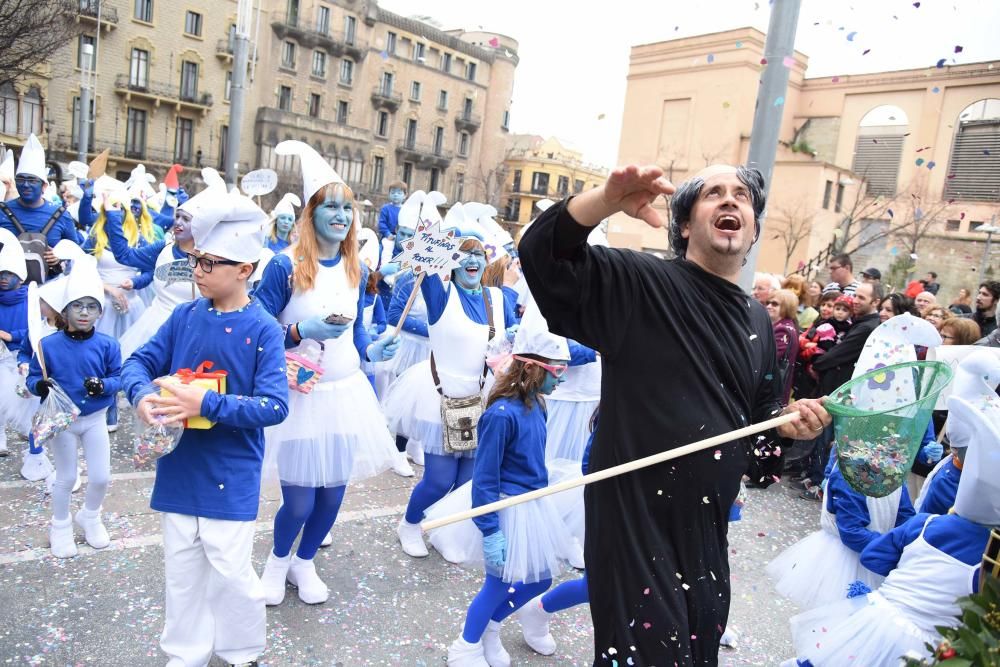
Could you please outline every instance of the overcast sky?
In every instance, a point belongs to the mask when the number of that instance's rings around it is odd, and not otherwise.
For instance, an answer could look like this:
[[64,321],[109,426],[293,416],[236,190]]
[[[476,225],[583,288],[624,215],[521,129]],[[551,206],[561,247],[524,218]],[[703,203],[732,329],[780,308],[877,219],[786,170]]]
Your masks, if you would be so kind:
[[[630,46],[750,26],[766,31],[770,7],[767,0],[615,0],[607,5],[594,4],[592,9],[577,0],[464,0],[379,0],[380,6],[406,16],[429,15],[445,27],[498,32],[518,40],[520,61],[515,78],[511,123],[512,132],[553,136],[584,152],[584,159],[611,167],[616,163]],[[932,71],[940,58],[958,64],[1000,59],[1000,0],[802,0],[796,48],[809,57],[808,77],[928,67]]]

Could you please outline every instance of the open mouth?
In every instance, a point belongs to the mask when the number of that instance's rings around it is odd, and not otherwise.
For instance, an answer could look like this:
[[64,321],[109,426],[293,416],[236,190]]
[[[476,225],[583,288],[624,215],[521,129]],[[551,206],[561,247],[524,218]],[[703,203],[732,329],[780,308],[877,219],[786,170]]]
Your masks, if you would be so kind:
[[346,229],[347,225],[343,223],[339,223],[333,222],[335,223],[331,223],[331,225],[335,230],[342,231]]
[[715,228],[721,231],[730,232],[736,232],[740,230],[742,226],[741,222],[737,216],[730,214],[723,214],[716,218],[714,225]]
[[467,267],[466,266],[465,271],[469,276],[473,276],[477,275],[479,271],[478,267]]

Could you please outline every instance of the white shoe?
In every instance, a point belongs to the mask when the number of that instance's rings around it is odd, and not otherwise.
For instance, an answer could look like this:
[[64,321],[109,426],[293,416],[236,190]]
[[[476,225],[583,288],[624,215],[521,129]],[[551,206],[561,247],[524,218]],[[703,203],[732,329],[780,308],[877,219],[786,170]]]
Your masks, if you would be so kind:
[[9,452],[7,444],[7,439],[5,427],[4,423],[0,423],[0,457],[4,457],[8,456]]
[[260,578],[264,588],[265,604],[269,606],[280,605],[284,598],[286,591],[286,580],[293,555],[289,554],[282,558],[275,556],[272,550],[269,555]]
[[544,656],[552,655],[556,649],[556,643],[549,630],[550,613],[545,611],[542,606],[541,595],[526,603],[516,614],[521,625],[522,633],[525,641],[531,649]]
[[107,425],[107,432],[110,433],[115,433],[119,430],[119,425],[116,423],[111,425]]
[[447,663],[448,667],[491,667],[484,655],[484,650],[482,642],[478,642],[474,644],[467,643],[461,636],[449,646],[447,658]]
[[101,519],[100,510],[92,511],[82,507],[77,513],[75,517],[75,522],[84,532],[86,541],[93,549],[103,549],[110,545],[110,537]]
[[313,560],[303,560],[293,555],[287,574],[288,582],[297,587],[299,599],[308,604],[318,604],[325,603],[329,596],[329,589],[316,573]]
[[49,533],[50,539],[50,545],[53,556],[60,558],[69,558],[74,557],[79,553],[74,538],[72,517],[60,521],[53,519],[51,524]]
[[738,631],[731,627],[727,627],[720,640],[720,645],[732,648],[736,648],[739,637]]
[[24,458],[22,467],[20,471],[21,476],[30,481],[37,481],[44,480],[55,472],[54,468],[45,453],[44,450],[36,454],[30,453],[30,449],[23,450]]
[[423,539],[422,530],[418,524],[412,524],[406,521],[405,516],[397,526],[397,532],[403,551],[408,555],[415,558],[427,557],[429,553]]
[[413,445],[411,446],[408,442],[406,453],[415,465],[421,466],[425,465],[423,448]]
[[408,462],[405,453],[400,452],[393,460],[392,471],[396,474],[402,477],[412,477],[416,474]]
[[569,564],[575,569],[580,570],[585,570],[585,562],[583,549],[578,540],[574,539],[570,554],[568,560]]
[[320,547],[328,547],[333,544],[332,532],[328,532],[325,536],[321,542]]
[[500,623],[492,620],[488,623],[481,640],[484,656],[490,667],[510,667],[511,663],[511,657],[502,644],[500,636]]

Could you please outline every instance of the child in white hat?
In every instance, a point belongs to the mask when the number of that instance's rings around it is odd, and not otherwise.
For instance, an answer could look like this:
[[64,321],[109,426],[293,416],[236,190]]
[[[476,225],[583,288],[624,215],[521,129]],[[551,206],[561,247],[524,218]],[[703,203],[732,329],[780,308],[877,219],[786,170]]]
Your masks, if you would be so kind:
[[28,289],[24,282],[27,272],[23,251],[17,239],[8,230],[0,228],[0,388],[0,444],[0,456],[8,456],[6,425],[10,425],[19,432],[26,435],[30,429],[31,417],[38,404],[37,400],[21,398],[12,389],[21,382],[16,355],[27,339],[28,317]]
[[295,228],[296,216],[294,207],[301,207],[301,200],[293,193],[286,193],[277,204],[271,214],[273,224],[267,238],[267,247],[274,253],[279,253],[289,246],[293,240],[293,232]]

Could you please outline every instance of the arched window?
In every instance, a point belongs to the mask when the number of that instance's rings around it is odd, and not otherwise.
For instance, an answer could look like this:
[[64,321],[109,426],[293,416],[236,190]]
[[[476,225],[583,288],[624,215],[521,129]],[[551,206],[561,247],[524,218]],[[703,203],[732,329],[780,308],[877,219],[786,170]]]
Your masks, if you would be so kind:
[[0,133],[11,135],[16,135],[18,132],[18,95],[13,85],[9,83],[0,86]]
[[875,196],[894,196],[897,191],[897,182],[905,135],[908,131],[908,119],[904,111],[898,107],[890,105],[883,105],[870,110],[862,119],[859,125],[852,170],[867,181],[867,194]]
[[945,198],[975,201],[1000,201],[1000,99],[990,98],[975,102],[962,111],[956,124],[944,194]]

